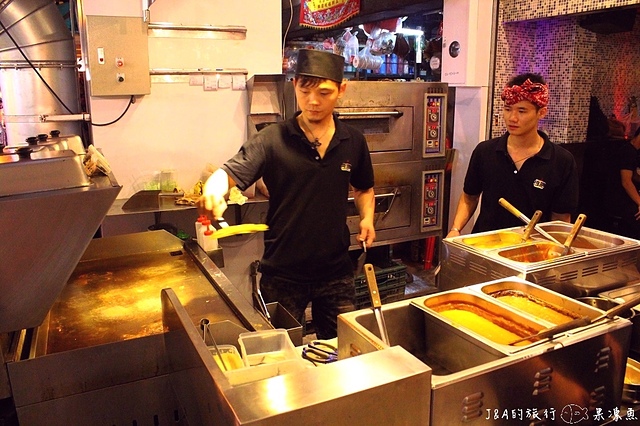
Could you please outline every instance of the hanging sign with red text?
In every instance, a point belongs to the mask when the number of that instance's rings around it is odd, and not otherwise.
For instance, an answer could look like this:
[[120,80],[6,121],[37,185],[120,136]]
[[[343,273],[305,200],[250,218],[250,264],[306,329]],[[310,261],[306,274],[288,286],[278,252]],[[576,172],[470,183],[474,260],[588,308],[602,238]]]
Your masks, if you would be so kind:
[[300,10],[300,25],[305,27],[322,29],[337,26],[360,12],[360,0],[302,0]]

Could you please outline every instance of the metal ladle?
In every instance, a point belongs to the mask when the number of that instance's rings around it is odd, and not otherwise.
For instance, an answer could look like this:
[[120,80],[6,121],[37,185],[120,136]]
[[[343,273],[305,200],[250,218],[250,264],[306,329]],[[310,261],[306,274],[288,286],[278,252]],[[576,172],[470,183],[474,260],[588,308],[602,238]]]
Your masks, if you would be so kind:
[[215,339],[210,331],[209,326],[209,321],[206,317],[200,320],[200,326],[203,331],[203,340],[206,345],[206,335],[208,334],[210,338],[213,343],[217,355],[224,369],[224,371],[228,371],[228,369],[221,354]]

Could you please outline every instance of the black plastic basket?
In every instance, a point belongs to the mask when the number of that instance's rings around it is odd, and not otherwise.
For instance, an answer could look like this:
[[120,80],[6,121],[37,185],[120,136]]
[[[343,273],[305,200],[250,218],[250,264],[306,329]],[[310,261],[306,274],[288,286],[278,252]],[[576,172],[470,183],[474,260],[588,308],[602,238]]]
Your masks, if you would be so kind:
[[[376,280],[382,304],[400,300],[404,297],[407,279],[406,265],[400,264],[395,262],[391,262],[381,267],[374,265],[376,272]],[[369,291],[364,274],[355,277],[356,297],[356,310],[372,306]]]

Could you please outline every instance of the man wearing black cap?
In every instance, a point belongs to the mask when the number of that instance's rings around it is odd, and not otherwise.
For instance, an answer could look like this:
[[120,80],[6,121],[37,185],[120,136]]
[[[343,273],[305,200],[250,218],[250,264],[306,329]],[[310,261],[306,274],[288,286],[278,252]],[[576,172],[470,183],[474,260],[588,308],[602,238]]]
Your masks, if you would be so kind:
[[269,230],[264,234],[265,248],[260,265],[261,278],[260,285],[261,293],[267,302],[278,301],[303,325],[307,305],[311,302],[313,321],[318,339],[330,339],[337,335],[337,315],[355,309],[355,292],[353,266],[348,251],[351,237],[346,223],[349,191],[351,187],[360,218],[359,240],[369,247],[375,239],[374,216],[373,168],[365,139],[360,131],[336,119],[332,112],[347,87],[343,77],[344,60],[342,56],[318,50],[300,49],[293,83],[300,112],[284,122],[268,126],[244,144],[238,153],[212,174],[205,184],[199,207],[201,212],[220,219],[226,208],[225,195],[235,185],[242,191],[262,177],[269,193],[269,207],[266,220]]

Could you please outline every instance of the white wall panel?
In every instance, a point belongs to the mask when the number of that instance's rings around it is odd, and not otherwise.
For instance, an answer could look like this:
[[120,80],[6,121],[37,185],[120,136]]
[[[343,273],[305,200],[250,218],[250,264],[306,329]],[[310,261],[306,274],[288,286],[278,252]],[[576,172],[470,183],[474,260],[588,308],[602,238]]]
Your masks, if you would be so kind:
[[[127,198],[148,184],[161,169],[174,169],[179,186],[188,191],[198,181],[207,163],[218,165],[235,153],[245,140],[248,109],[247,92],[230,90],[204,91],[201,86],[190,86],[185,83],[152,83],[150,95],[139,96],[121,121],[108,127],[93,127],[93,143],[103,151],[123,189],[118,198]],[[246,68],[249,78],[255,74],[280,74],[282,70],[281,41],[281,0],[157,0],[150,8],[150,21],[187,25],[244,26],[247,31],[245,40],[226,40],[171,38],[149,38],[149,68]],[[260,258],[263,249],[262,234],[221,240],[225,258],[224,274],[251,300],[250,262]],[[141,2],[130,0],[83,0],[85,14],[109,16],[142,16]],[[128,104],[129,96],[114,97],[89,97],[93,123],[110,122],[119,116]],[[109,235],[144,230],[153,223],[153,215],[136,215],[138,220],[122,223],[123,217],[108,217],[105,229]],[[188,232],[193,232],[192,225],[197,216],[194,209],[175,217],[164,213],[161,220],[172,222]],[[243,220],[247,222],[259,222],[264,205],[245,208]]]
[[[454,86],[487,86],[489,81],[489,72],[490,54],[492,42],[491,35],[492,30],[493,0],[445,0],[443,7],[443,40],[442,63],[442,81]],[[459,50],[458,56],[452,55],[451,50]],[[451,49],[457,43],[460,49]]]
[[[160,170],[174,168],[179,186],[189,190],[199,179],[202,171],[208,162],[217,165],[236,152],[246,137],[247,92],[228,89],[205,92],[201,86],[190,86],[186,83],[152,83],[150,95],[138,97],[123,119],[114,125],[103,127],[93,127],[93,142],[107,157],[122,188],[119,198],[126,198],[147,185]],[[242,26],[247,28],[246,40],[225,40],[182,38],[149,38],[149,68],[193,69],[198,68],[243,68],[248,70],[248,79],[254,74],[281,73],[281,5],[279,0],[238,0],[233,2],[218,0],[199,1],[189,0],[176,1],[158,0],[150,8],[150,21],[185,25]],[[126,107],[129,99],[125,97],[89,97],[93,123],[105,123],[117,118]],[[84,14],[115,16],[141,16],[141,6],[133,8],[130,1],[104,2],[100,0],[84,0]]]

